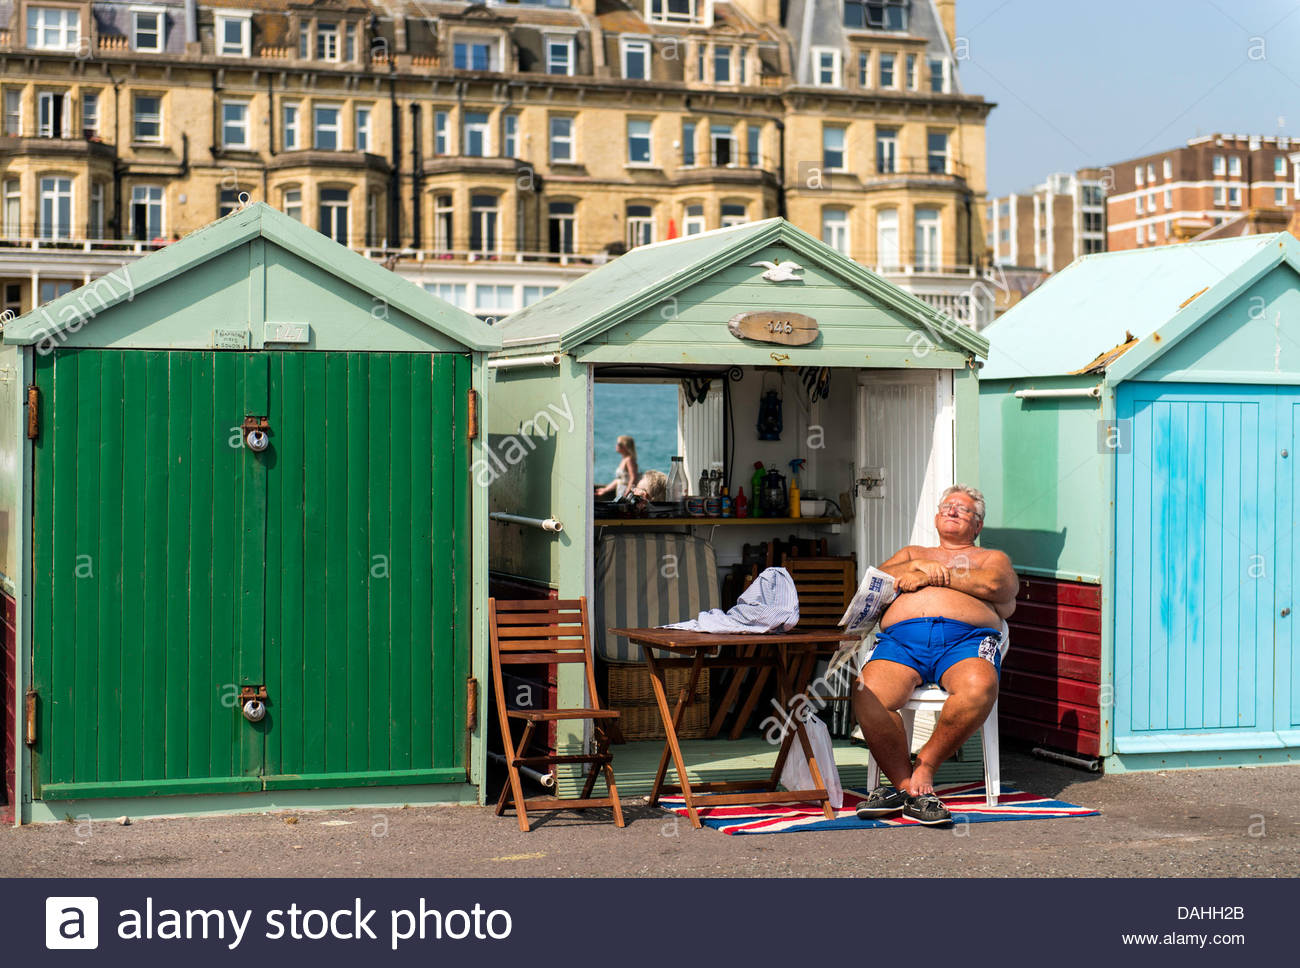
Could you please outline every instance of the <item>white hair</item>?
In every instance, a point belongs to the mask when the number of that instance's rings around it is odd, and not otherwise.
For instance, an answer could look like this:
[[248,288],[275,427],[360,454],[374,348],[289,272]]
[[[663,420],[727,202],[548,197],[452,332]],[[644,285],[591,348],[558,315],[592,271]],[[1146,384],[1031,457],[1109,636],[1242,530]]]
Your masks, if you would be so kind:
[[953,494],[960,493],[970,498],[974,503],[977,516],[982,521],[985,516],[986,507],[983,494],[977,489],[961,484],[955,484],[945,489],[941,497],[940,504]]

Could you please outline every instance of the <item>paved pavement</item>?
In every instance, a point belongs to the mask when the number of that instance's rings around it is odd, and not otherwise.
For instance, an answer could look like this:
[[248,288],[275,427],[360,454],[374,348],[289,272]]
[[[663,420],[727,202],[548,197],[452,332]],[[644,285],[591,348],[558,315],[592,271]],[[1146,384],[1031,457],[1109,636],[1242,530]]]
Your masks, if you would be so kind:
[[736,837],[699,829],[638,801],[627,802],[628,828],[614,829],[607,811],[550,814],[527,835],[520,833],[513,818],[496,819],[488,807],[442,807],[259,814],[227,817],[45,825],[0,830],[0,876],[228,876],[256,856],[258,871],[265,876],[566,877],[609,876],[765,877],[788,876],[1217,876],[1295,876],[1300,874],[1300,768],[1292,766],[1096,776],[1004,750],[1004,777],[1019,788],[1100,809],[1101,817],[964,825],[947,830],[914,828]]

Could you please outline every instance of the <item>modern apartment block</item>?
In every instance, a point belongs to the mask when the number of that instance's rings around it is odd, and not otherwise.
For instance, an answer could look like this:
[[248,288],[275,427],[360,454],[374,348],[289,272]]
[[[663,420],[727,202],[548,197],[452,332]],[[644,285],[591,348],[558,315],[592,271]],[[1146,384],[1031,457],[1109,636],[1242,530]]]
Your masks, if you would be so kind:
[[779,214],[963,320],[978,326],[992,317],[975,284],[984,263],[985,121],[992,104],[961,90],[955,56],[955,3],[951,0],[497,0],[485,3],[256,0],[0,1],[0,189],[3,193],[0,287],[6,309],[20,312],[236,209],[243,198],[266,201],[479,315],[500,317],[629,247]]
[[1047,274],[1058,271],[1080,256],[1106,250],[1106,186],[1101,169],[1082,169],[1074,173],[1055,173],[1028,192],[1012,194],[991,199],[986,209],[987,243],[991,261],[998,265],[1041,270]]
[[1113,182],[1107,201],[1109,250],[1118,250],[1183,241],[1200,236],[1218,236],[1285,229],[1299,187],[1291,154],[1300,144],[1282,136],[1214,134],[1191,139],[1184,146],[1108,166]]

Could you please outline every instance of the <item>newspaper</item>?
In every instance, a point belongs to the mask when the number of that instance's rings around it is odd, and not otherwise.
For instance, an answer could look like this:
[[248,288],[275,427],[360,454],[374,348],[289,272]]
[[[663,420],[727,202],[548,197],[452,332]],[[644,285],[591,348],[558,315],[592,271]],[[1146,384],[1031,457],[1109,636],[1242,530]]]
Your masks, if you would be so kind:
[[864,635],[872,630],[895,597],[894,580],[890,575],[874,567],[868,567],[848,608],[838,623],[849,633]]
[[863,639],[873,630],[888,606],[895,599],[894,579],[886,573],[874,567],[868,567],[848,608],[837,624],[844,627],[846,635],[855,637],[845,640],[828,664],[828,672],[835,671],[841,666],[854,660],[863,643]]

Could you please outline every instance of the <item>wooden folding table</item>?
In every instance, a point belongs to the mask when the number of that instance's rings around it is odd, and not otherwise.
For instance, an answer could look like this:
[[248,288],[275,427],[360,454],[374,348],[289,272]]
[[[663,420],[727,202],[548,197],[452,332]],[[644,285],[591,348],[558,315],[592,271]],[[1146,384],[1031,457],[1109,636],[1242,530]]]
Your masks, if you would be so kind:
[[[803,659],[819,647],[831,646],[852,637],[837,629],[786,633],[707,633],[661,628],[612,628],[609,632],[641,646],[665,730],[666,740],[649,802],[654,806],[663,793],[681,793],[692,825],[700,828],[699,807],[798,801],[820,803],[828,819],[836,817],[801,717],[789,711]],[[783,717],[782,740],[773,771],[766,781],[718,781],[690,783],[676,731],[687,705],[692,701],[700,673],[706,665],[737,668],[754,667],[773,669]],[[816,789],[779,792],[777,788],[785,761],[796,738],[806,756]],[[675,707],[670,708],[664,681],[664,668],[690,666],[689,682],[679,693]],[[670,756],[680,783],[671,786],[664,782]],[[729,656],[725,652],[758,646],[750,656]],[[690,658],[667,659],[654,656],[654,649]]]

